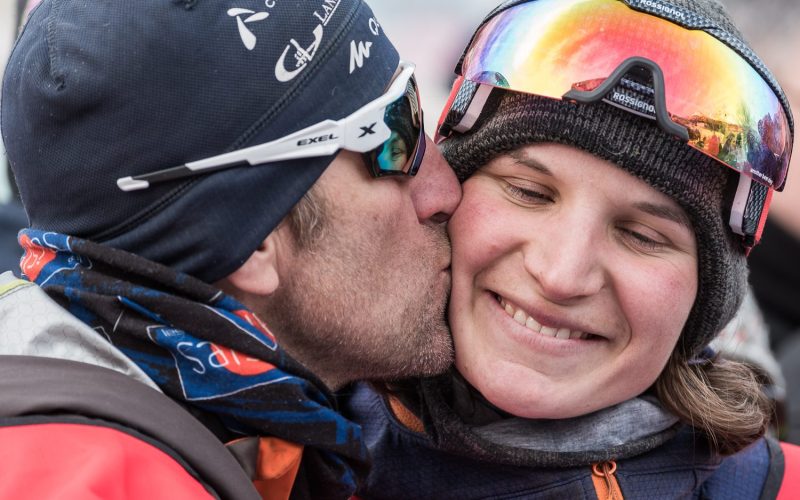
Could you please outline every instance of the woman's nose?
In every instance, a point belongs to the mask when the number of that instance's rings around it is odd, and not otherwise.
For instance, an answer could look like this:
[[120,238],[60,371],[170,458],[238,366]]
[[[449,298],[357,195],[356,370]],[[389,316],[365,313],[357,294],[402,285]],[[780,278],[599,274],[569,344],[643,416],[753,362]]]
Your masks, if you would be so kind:
[[538,234],[525,245],[524,262],[526,270],[535,278],[543,297],[555,303],[567,303],[591,296],[599,292],[605,285],[605,270],[603,264],[603,255],[602,232],[590,220],[577,224],[566,215],[548,221],[548,228],[543,228],[539,231],[534,227],[531,232]]

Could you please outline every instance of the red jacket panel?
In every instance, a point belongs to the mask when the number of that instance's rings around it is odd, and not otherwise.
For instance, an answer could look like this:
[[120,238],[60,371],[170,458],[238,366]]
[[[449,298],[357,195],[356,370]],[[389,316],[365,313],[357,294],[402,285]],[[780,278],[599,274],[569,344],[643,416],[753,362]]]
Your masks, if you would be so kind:
[[800,498],[800,447],[792,444],[781,442],[781,448],[783,452],[785,465],[783,478],[777,500],[795,500]]
[[13,453],[0,453],[0,498],[22,500],[72,499],[89,500],[93,499],[116,500],[146,499],[150,500],[203,499],[213,498],[199,482],[177,461],[159,448],[122,431],[107,427],[66,423],[44,423],[40,424],[0,427],[0,441],[4,450],[13,450]]

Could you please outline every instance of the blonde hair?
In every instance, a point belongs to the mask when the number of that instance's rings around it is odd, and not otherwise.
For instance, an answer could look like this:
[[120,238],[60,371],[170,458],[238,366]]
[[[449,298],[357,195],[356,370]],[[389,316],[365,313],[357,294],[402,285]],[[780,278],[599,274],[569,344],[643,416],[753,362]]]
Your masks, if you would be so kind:
[[698,363],[691,363],[675,350],[655,384],[656,394],[663,405],[683,422],[696,428],[705,434],[713,448],[722,455],[734,454],[755,441],[765,434],[774,410],[770,401],[763,391],[756,371],[746,364],[717,357]]
[[321,237],[328,225],[328,214],[324,196],[315,183],[311,188],[292,209],[286,218],[286,220],[297,243],[301,249],[311,249],[313,246]]

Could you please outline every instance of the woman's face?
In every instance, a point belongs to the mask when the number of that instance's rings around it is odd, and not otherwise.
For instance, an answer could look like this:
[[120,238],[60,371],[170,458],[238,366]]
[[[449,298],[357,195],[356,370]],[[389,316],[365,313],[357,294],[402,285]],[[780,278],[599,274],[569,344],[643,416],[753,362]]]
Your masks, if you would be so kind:
[[448,225],[453,248],[450,320],[456,351],[456,367],[494,405],[516,415],[531,418],[565,418],[585,414],[623,401],[644,392],[656,379],[674,349],[697,292],[697,254],[694,233],[685,213],[675,201],[610,163],[570,146],[537,143],[496,158],[469,178],[463,185],[463,199]]

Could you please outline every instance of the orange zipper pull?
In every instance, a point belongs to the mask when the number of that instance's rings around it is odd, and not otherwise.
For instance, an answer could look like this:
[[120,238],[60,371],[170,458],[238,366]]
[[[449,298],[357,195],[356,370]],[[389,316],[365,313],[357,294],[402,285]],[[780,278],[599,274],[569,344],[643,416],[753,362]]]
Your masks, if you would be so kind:
[[598,463],[592,465],[592,480],[599,500],[623,500],[623,496],[615,475],[617,468],[616,462],[614,460]]

